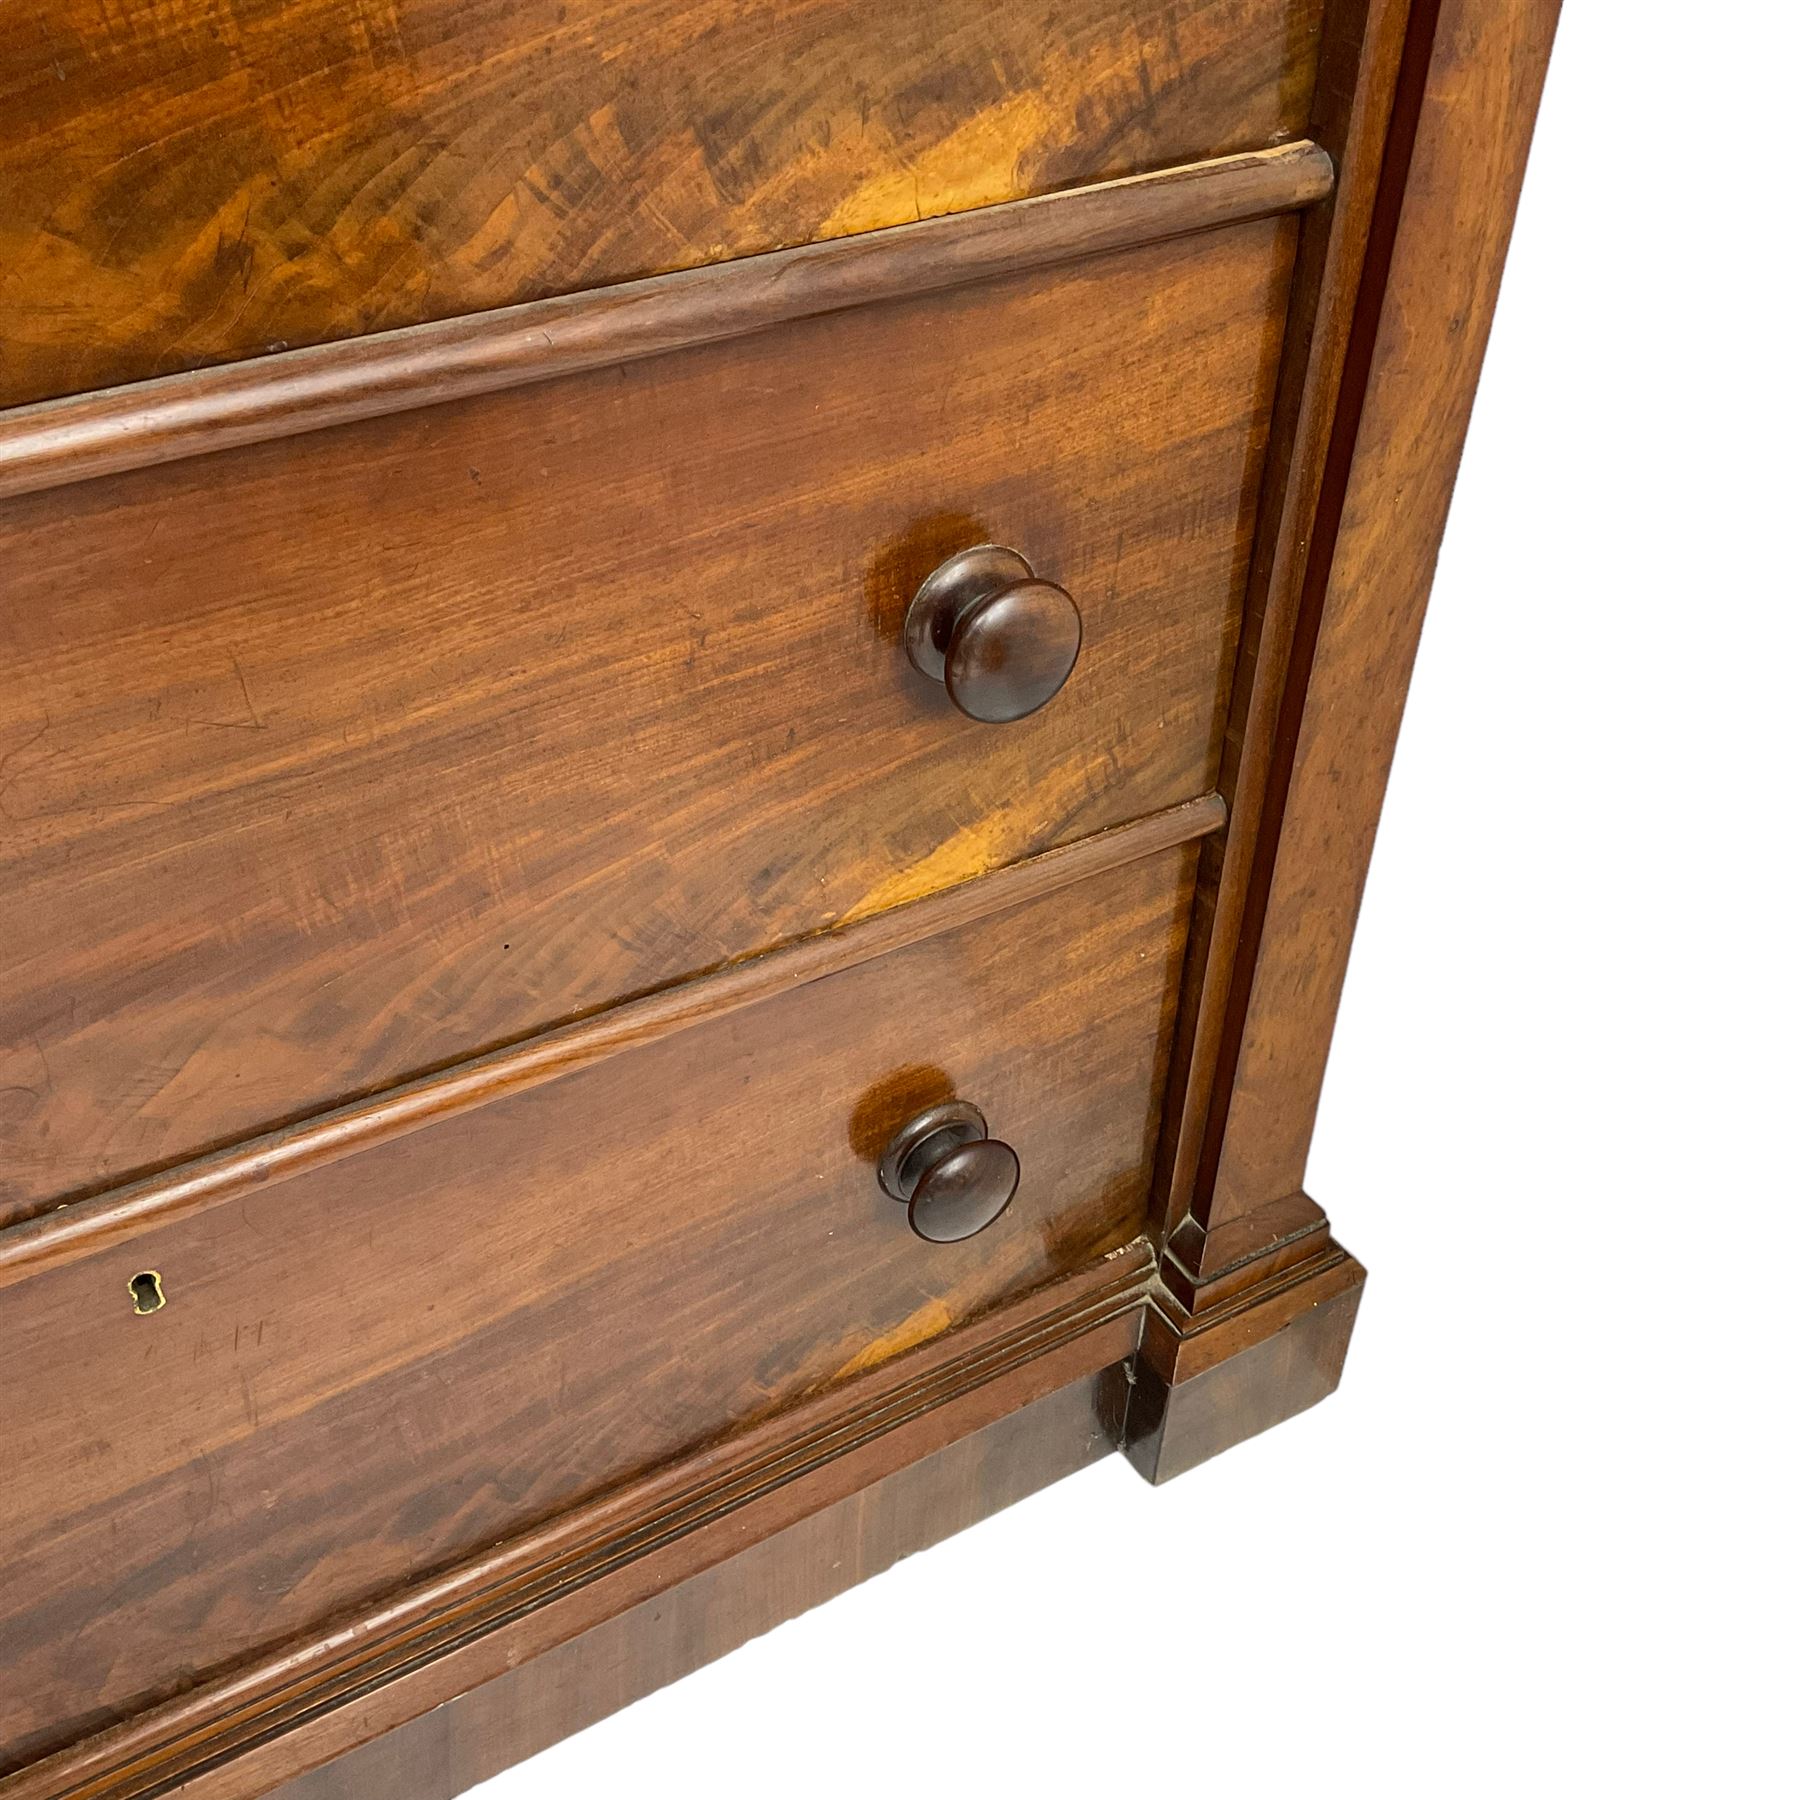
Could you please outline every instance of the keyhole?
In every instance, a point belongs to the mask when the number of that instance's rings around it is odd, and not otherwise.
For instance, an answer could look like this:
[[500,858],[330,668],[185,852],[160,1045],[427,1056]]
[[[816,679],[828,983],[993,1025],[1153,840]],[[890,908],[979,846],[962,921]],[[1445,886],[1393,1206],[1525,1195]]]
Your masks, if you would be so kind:
[[159,1273],[153,1270],[140,1273],[131,1278],[128,1286],[132,1296],[134,1313],[141,1316],[152,1314],[161,1309],[166,1302]]

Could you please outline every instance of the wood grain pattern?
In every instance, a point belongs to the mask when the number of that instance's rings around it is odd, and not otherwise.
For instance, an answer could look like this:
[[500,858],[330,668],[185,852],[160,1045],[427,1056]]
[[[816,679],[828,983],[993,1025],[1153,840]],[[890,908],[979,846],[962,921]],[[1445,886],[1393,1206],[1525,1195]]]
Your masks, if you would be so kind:
[[1307,567],[1359,285],[1387,154],[1395,84],[1413,10],[1409,0],[1338,0],[1328,11],[1312,120],[1340,175],[1329,201],[1302,221],[1263,481],[1264,489],[1236,653],[1219,775],[1234,817],[1230,837],[1209,847],[1197,902],[1176,1052],[1180,1094],[1168,1109],[1159,1171],[1170,1281],[1185,1285],[1198,1275],[1220,1134],[1245,994],[1255,958],[1255,917],[1279,827],[1279,807],[1263,829]]
[[[812,930],[855,919],[1210,789],[1294,227],[1277,219],[916,304],[837,315],[750,341],[9,502],[0,529],[10,667],[0,702],[0,1183],[14,1219]],[[1070,686],[1037,716],[1002,728],[970,723],[904,661],[899,625],[914,586],[952,547],[1008,540],[1081,599],[1088,639]]]
[[1216,796],[1207,796],[1078,840],[832,931],[816,933],[694,980],[678,983],[552,1031],[114,1190],[0,1228],[0,1288],[154,1229],[494,1101],[579,1071],[623,1050],[641,1047],[905,947],[1206,835],[1224,823],[1224,807]]
[[1145,1478],[1159,1484],[1320,1402],[1334,1392],[1340,1380],[1365,1281],[1362,1266],[1328,1241],[1320,1253],[1298,1268],[1282,1271],[1247,1295],[1181,1331],[1153,1310],[1147,1317],[1143,1349],[1133,1370],[1124,1451]]
[[1499,286],[1560,0],[1442,0],[1411,108],[1412,155],[1397,167],[1360,343],[1352,343],[1346,386],[1358,403],[1342,412],[1302,609],[1304,683],[1287,701],[1276,776],[1280,831],[1255,940],[1255,961],[1228,1098],[1221,1111],[1210,1217],[1214,1225],[1264,1209],[1301,1189],[1339,996],[1412,666]]
[[1317,144],[1302,142],[607,287],[567,298],[540,301],[0,412],[0,498],[661,355],[848,308],[920,296],[1311,205],[1332,191],[1332,160]]
[[[0,1628],[9,1678],[0,1693],[1,1766],[18,1766],[230,1663],[653,1470],[660,1463],[884,1366],[1010,1296],[1098,1264],[1140,1231],[1194,862],[1185,846],[234,1203],[16,1286],[7,1297],[10,1361],[0,1403],[12,1519]],[[1004,1218],[967,1244],[925,1245],[875,1183],[874,1160],[899,1122],[950,1094],[976,1099],[1026,1171]],[[159,1271],[169,1304],[147,1319],[133,1314],[128,1283],[143,1268]]]
[[[130,1800],[139,1795],[252,1795],[527,1662],[773,1532],[1035,1399],[1124,1362],[1137,1344],[1151,1253],[1141,1240],[1110,1259],[1000,1306],[940,1343],[920,1346],[844,1388],[815,1396],[774,1418],[500,1544],[440,1577],[428,1578],[180,1695],[0,1781],[6,1800]],[[1124,1415],[1117,1375],[1107,1385],[1104,1416],[1115,1441]]]
[[[153,0],[129,13],[79,0],[0,42],[0,268],[21,326],[0,354],[0,400],[179,369],[169,383],[0,417],[0,456],[49,486],[1,506],[0,1251],[8,1517],[0,1616],[0,1790],[7,1800],[325,1800],[347,1791],[436,1800],[765,1623],[838,1579],[807,1560],[930,1532],[891,1495],[964,1516],[1115,1441],[1159,1480],[1318,1399],[1336,1383],[1363,1279],[1299,1184],[1347,947],[1549,45],[1556,0],[1200,0],[1195,6],[935,0],[903,17],[838,0],[557,0],[392,0]],[[980,538],[1010,542],[1075,598],[1089,632],[1067,690],[1021,725],[978,727],[906,666],[900,619],[921,576]],[[975,1102],[1025,1170],[1012,1209],[967,1243],[923,1244],[874,1172],[898,1124],[954,1096]],[[941,220],[1099,175],[1241,149],[1229,162]]]
[[[1122,1367],[1138,1339],[1141,1300],[1120,1313],[1051,1325],[1036,1351],[937,1392],[921,1409],[884,1420],[716,1514],[673,1521],[673,1529],[617,1544],[616,1555],[586,1578],[399,1668],[333,1693],[307,1681],[290,1685],[277,1712],[220,1714],[221,1693],[237,1698],[261,1676],[253,1669],[185,1694],[170,1705],[0,1782],[6,1800],[136,1800],[174,1791],[191,1800],[243,1800],[416,1718],[651,1602],[674,1583],[731,1561],[779,1531],[1045,1396],[1086,1381],[1107,1435],[1118,1441]],[[1043,1313],[1037,1295],[1014,1302],[957,1336],[980,1339]],[[531,1546],[531,1539],[515,1540],[457,1574],[477,1573]],[[279,1678],[319,1642],[270,1657],[265,1670]],[[332,1633],[353,1656],[370,1618],[360,1618]],[[626,1618],[627,1637],[655,1641]],[[955,1356],[942,1366],[950,1374],[963,1359]]]
[[102,0],[71,0],[1,35],[0,265],[6,272],[9,327],[0,361],[0,400],[10,404],[466,312],[920,218],[1277,141],[1300,131],[1310,90],[1321,0],[1013,0],[934,0],[899,10],[840,0],[745,6],[730,0],[310,0],[157,0],[121,14]]
[[1328,1221],[1322,1209],[1305,1193],[1296,1193],[1265,1207],[1206,1229],[1198,1256],[1187,1257],[1188,1246],[1177,1239],[1164,1243],[1158,1270],[1166,1310],[1173,1317],[1196,1315],[1311,1256],[1328,1236]]
[[1065,1387],[788,1527],[784,1531],[547,1653],[276,1791],[275,1800],[445,1800],[724,1653],[767,1629],[1115,1450],[1105,1424],[1106,1376]]

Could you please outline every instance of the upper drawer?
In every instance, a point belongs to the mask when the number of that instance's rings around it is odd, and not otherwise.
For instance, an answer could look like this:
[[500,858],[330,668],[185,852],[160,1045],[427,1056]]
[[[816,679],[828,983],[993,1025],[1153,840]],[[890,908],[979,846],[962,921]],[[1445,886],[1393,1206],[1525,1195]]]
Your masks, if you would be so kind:
[[1313,79],[1322,0],[922,0],[900,7],[845,0],[396,0],[372,10],[337,0],[172,0],[124,9],[105,0],[64,0],[0,35],[0,266],[6,270],[7,328],[0,346],[0,403],[7,405],[902,222],[1283,139],[1304,129]]
[[[700,351],[32,496],[0,508],[8,668],[0,703],[0,1219],[18,1216],[682,977],[1207,792],[1214,782],[1294,226],[1280,219],[935,299],[846,313]],[[986,540],[1014,545],[1080,603],[1086,638],[1069,686],[1031,719],[975,724],[906,663],[900,622],[915,586],[950,551]]]

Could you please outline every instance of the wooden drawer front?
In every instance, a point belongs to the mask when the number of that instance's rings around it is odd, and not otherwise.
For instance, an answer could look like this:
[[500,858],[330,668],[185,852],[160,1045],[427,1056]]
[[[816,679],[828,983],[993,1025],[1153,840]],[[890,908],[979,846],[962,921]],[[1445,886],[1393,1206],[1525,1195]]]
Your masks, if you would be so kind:
[[[172,1671],[205,1669],[473,1551],[683,1450],[935,1337],[996,1301],[1098,1259],[1139,1232],[1195,858],[1185,845],[824,980],[24,1281],[6,1292],[8,1369],[0,1394],[9,1519],[0,1607],[0,1769],[77,1722],[102,1723]],[[966,1243],[925,1244],[875,1182],[874,1163],[891,1132],[921,1107],[952,1094],[974,1101],[1019,1155],[1024,1179],[1010,1211]],[[135,1317],[131,1277],[158,1272],[167,1304]]]
[[0,263],[7,271],[7,330],[0,351],[0,404],[12,404],[893,224],[1293,137],[1304,128],[1316,61],[1322,0],[932,0],[902,9],[853,0],[503,0],[394,0],[374,18],[334,0],[267,0],[249,17],[217,0],[179,0],[135,9],[128,28],[104,0],[69,0],[1,38]]
[[[0,1221],[21,1216],[826,925],[858,917],[1210,790],[1215,773],[1294,228],[1282,219],[935,299],[865,309],[708,349],[25,498],[0,509],[9,662],[0,713]],[[1081,604],[1086,642],[1067,689],[1025,722],[977,725],[907,664],[899,633],[907,599],[941,557],[986,538],[1016,546]]]

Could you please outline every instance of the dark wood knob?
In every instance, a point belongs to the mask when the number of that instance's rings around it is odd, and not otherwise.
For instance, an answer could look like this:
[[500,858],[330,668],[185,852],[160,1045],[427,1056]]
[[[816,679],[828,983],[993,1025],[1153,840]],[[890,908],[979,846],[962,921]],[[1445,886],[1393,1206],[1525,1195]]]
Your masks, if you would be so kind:
[[948,1101],[918,1114],[894,1135],[881,1158],[878,1174],[883,1191],[906,1204],[913,1231],[928,1241],[946,1243],[973,1237],[1001,1216],[1016,1193],[1020,1174],[1019,1160],[1010,1146],[988,1136],[984,1115],[967,1101]]
[[909,606],[903,634],[910,661],[924,674],[943,683],[956,707],[975,720],[997,723],[1016,721],[1037,711],[1062,689],[1073,669],[1082,643],[1082,616],[1068,592],[1053,583],[1038,579],[1023,555],[997,545],[980,545],[954,555],[925,580]]

